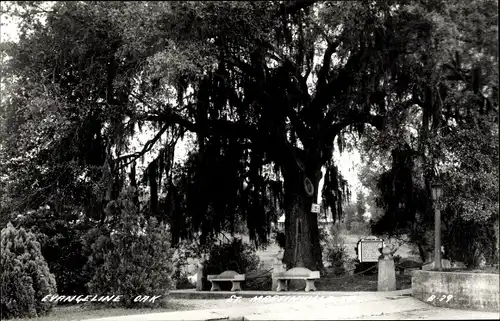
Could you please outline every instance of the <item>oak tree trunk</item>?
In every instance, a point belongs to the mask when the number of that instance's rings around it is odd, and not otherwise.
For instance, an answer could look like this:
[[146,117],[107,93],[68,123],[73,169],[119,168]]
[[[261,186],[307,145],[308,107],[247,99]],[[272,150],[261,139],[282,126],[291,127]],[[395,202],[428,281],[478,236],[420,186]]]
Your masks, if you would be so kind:
[[[317,198],[317,191],[322,172],[318,169],[310,172],[310,176],[296,171],[293,176],[285,175],[285,228],[286,242],[283,260],[288,269],[295,267],[304,267],[314,271],[323,268],[321,249],[319,239],[318,221],[316,213],[311,213],[311,207]],[[304,178],[309,177],[314,187],[314,192],[312,196],[308,195],[304,186]]]

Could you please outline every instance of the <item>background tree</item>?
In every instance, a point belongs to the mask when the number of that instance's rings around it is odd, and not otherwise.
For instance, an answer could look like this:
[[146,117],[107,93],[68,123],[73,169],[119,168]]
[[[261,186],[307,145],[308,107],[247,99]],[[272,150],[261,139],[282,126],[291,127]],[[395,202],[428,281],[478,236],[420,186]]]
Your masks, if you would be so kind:
[[344,215],[344,223],[346,227],[346,228],[349,232],[351,229],[351,225],[354,220],[356,216],[356,205],[351,203],[345,206],[343,211]]
[[359,191],[357,194],[356,199],[356,221],[358,221],[360,223],[364,223],[365,221],[364,215],[367,209],[365,200],[365,196],[363,192]]
[[[469,266],[476,266],[478,253],[482,252],[493,262],[493,228],[498,220],[498,195],[492,192],[498,189],[498,162],[498,89],[497,70],[498,66],[496,32],[496,17],[497,3],[488,1],[477,3],[454,1],[435,6],[436,12],[431,18],[434,22],[436,37],[433,46],[436,50],[423,57],[422,64],[413,75],[416,80],[414,88],[412,105],[392,127],[389,123],[384,134],[364,135],[368,159],[372,157],[388,164],[392,162],[391,168],[381,170],[377,185],[379,205],[385,209],[385,214],[374,226],[375,231],[396,234],[407,233],[419,246],[422,259],[433,250],[430,239],[433,228],[433,206],[430,195],[430,184],[437,179],[444,183],[444,197],[442,204],[444,228],[443,241],[449,255],[456,259],[465,261]],[[444,13],[449,16],[443,20],[435,15]],[[413,9],[422,12],[426,8],[417,6]],[[375,188],[374,179],[368,184]],[[466,243],[457,242],[457,237]]]

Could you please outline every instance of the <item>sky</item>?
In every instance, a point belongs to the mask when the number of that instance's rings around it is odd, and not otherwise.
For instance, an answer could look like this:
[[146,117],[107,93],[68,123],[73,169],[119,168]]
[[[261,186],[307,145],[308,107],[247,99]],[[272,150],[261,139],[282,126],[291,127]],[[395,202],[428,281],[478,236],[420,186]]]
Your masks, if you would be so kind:
[[[366,189],[362,186],[358,177],[358,172],[362,164],[359,152],[355,148],[350,151],[345,151],[341,154],[336,150],[334,153],[334,159],[342,175],[347,181],[350,187],[351,193],[351,201],[355,203],[356,192],[359,190],[363,191],[366,196],[367,192]],[[3,15],[0,20],[0,41],[17,40],[17,30],[15,21],[7,21]],[[144,143],[153,137],[155,133],[149,130],[146,130],[135,138],[131,145],[135,148],[132,152],[140,150]],[[180,141],[176,147],[176,160],[180,161],[186,157],[188,151],[186,141]],[[146,161],[154,156],[155,152],[154,149],[149,157],[146,157]],[[321,192],[323,184],[323,180],[320,181],[319,189]],[[320,203],[321,198],[321,194],[319,194],[317,202]]]

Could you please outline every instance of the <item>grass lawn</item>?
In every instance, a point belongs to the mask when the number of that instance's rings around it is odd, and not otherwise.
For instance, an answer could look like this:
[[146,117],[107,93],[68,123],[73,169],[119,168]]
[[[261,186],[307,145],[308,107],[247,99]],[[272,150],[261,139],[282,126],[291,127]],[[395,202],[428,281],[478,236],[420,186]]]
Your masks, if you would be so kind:
[[154,313],[180,311],[193,309],[190,305],[181,304],[176,302],[169,302],[166,308],[136,308],[130,309],[120,308],[98,307],[94,305],[77,304],[68,306],[56,306],[49,315],[37,318],[23,318],[9,319],[15,321],[74,321],[96,318],[100,318],[116,316],[122,316],[139,314]]
[[[378,276],[377,272],[371,275],[364,275],[360,274],[351,276],[350,275],[340,276],[336,276],[328,273],[321,276],[321,279],[315,282],[316,288],[320,291],[340,291],[344,292],[355,291],[377,291]],[[271,272],[260,271],[251,273],[251,276],[256,275],[261,276],[257,279],[247,280],[244,285],[244,290],[269,290],[271,287]],[[411,288],[411,276],[396,274],[396,284],[397,290],[407,289]],[[305,286],[305,281],[297,280],[289,284],[289,290],[303,290]]]
[[[120,308],[114,308],[103,306],[99,307],[89,303],[66,306],[56,306],[49,315],[38,318],[34,318],[10,319],[17,321],[75,321],[96,318],[100,318],[141,314],[193,310],[213,308],[221,308],[224,304],[225,300],[217,300],[222,301],[222,305],[211,302],[216,300],[177,300],[175,299],[168,302],[167,306],[163,308],[156,308],[152,309],[147,307],[130,309]],[[370,275],[359,275],[339,277],[331,275],[327,275],[316,282],[316,286],[319,291],[377,291],[377,273]],[[244,288],[248,290],[269,290],[271,287],[271,274],[261,270],[260,277]],[[400,275],[396,275],[398,290],[411,288],[411,276]],[[289,285],[289,290],[303,290],[305,285],[304,281],[298,280]]]
[[[378,275],[374,274],[372,275],[362,275],[346,276],[341,278],[333,276],[321,279],[316,282],[316,286],[319,291],[377,291]],[[398,290],[407,289],[411,288],[411,276],[401,275],[396,274],[396,289]]]

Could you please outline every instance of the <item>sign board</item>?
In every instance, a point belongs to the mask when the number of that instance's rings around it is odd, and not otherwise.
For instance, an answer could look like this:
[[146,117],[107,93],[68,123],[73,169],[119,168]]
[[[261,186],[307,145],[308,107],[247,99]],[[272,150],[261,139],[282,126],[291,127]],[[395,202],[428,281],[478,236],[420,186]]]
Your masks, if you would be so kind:
[[359,240],[358,245],[358,257],[360,262],[377,262],[381,254],[380,250],[384,245],[383,240],[372,236]]
[[318,204],[313,203],[311,208],[311,212],[314,213],[320,213],[320,205]]

